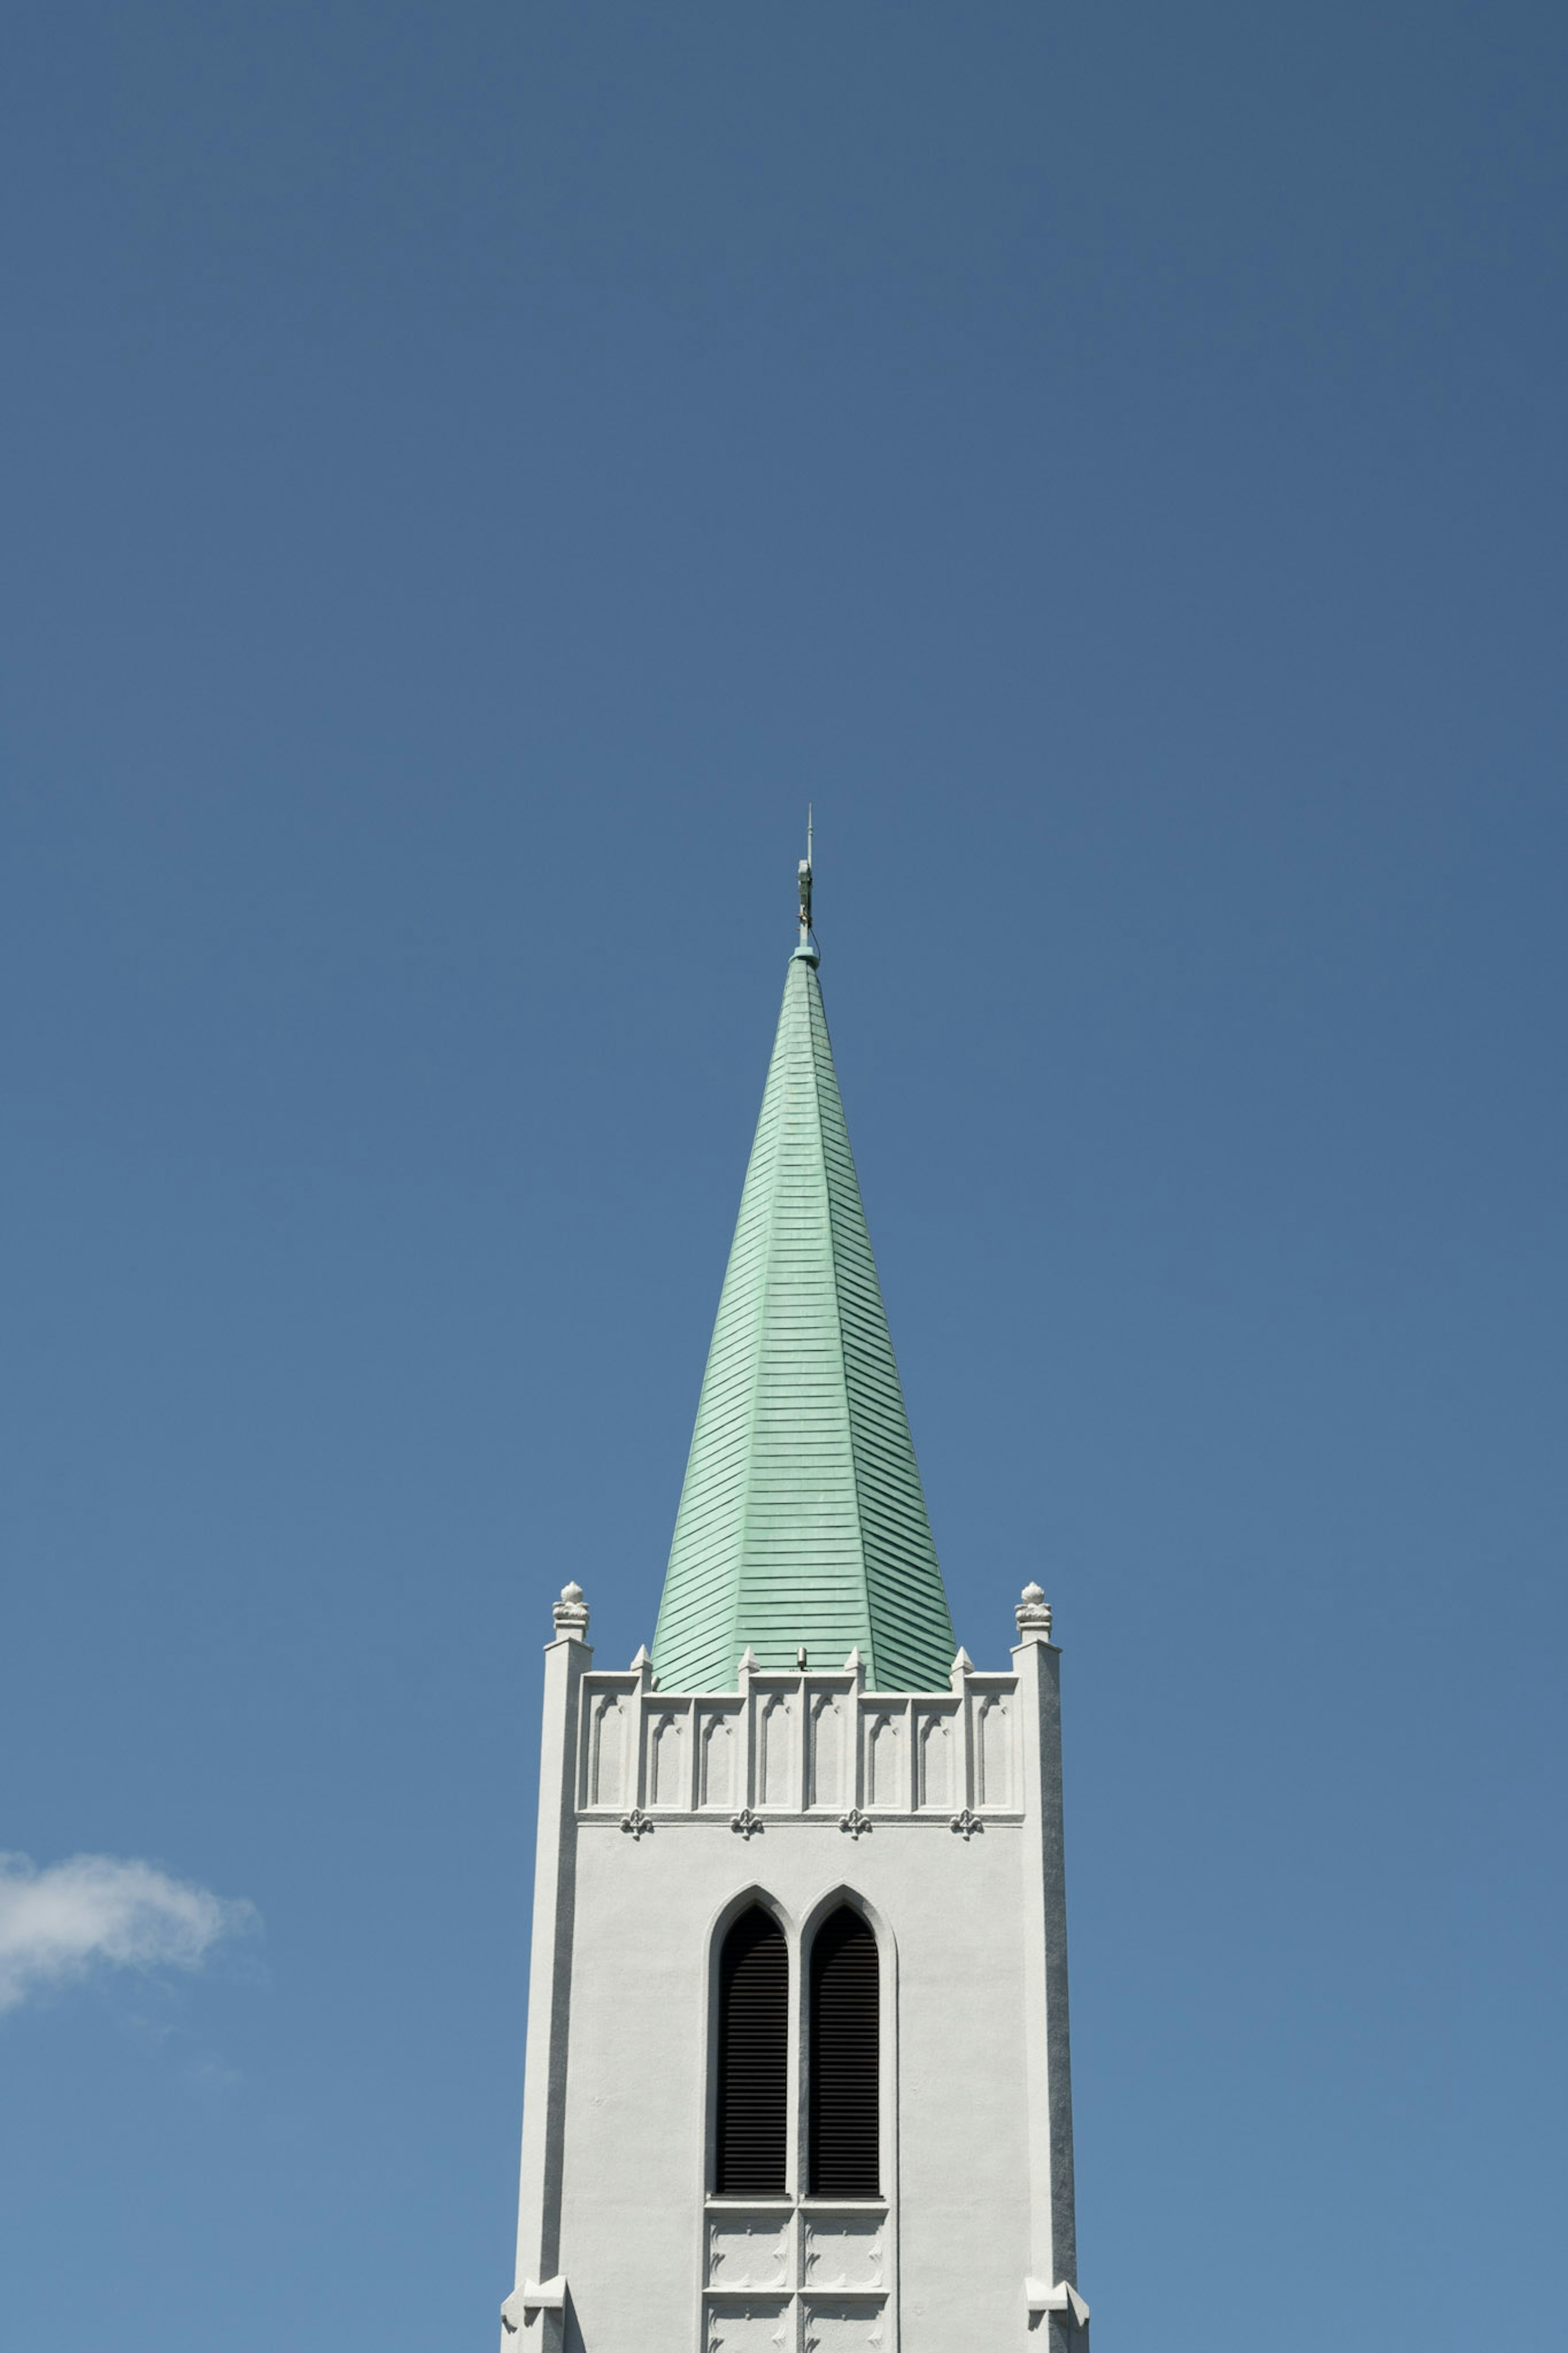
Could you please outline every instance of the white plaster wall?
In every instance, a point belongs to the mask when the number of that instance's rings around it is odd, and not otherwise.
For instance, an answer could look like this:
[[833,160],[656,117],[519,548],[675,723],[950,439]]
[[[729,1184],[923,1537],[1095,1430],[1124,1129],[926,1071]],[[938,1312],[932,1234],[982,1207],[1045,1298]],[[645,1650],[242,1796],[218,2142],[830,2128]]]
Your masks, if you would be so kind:
[[901,2342],[906,2353],[1026,2342],[1022,2281],[1028,2269],[1030,2187],[1024,2035],[1019,1826],[994,1823],[967,1842],[913,1825],[887,1838],[889,1905],[900,1943]]
[[1022,2283],[1028,2267],[1029,2157],[1025,2103],[1019,1826],[994,1822],[967,1841],[934,1822],[884,1823],[857,1841],[825,1822],[773,1823],[750,1840],[719,1821],[668,1821],[637,1841],[608,1821],[579,1828],[560,2253],[588,2353],[694,2353],[700,2343],[699,2298],[705,2163],[709,1962],[713,1920],[751,1885],[765,1890],[797,1926],[836,1887],[852,1886],[891,1929],[898,1957],[898,2190],[904,2353],[950,2353],[957,2343],[1025,2341]]

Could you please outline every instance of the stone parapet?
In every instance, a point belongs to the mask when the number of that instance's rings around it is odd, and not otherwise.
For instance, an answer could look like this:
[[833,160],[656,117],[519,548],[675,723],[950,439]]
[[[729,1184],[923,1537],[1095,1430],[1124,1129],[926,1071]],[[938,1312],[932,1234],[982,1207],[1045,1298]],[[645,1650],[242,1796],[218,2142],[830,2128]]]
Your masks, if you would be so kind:
[[856,1837],[884,1820],[910,1820],[965,1831],[966,1822],[1020,1818],[1024,1802],[1017,1729],[1017,1673],[975,1671],[961,1654],[947,1690],[915,1693],[867,1692],[858,1667],[790,1672],[746,1668],[735,1694],[670,1694],[658,1689],[644,1662],[626,1672],[592,1671],[582,1679],[576,1810],[581,1823],[622,1822],[635,1835],[659,1823],[706,1822],[746,1831],[773,1819],[814,1820]]

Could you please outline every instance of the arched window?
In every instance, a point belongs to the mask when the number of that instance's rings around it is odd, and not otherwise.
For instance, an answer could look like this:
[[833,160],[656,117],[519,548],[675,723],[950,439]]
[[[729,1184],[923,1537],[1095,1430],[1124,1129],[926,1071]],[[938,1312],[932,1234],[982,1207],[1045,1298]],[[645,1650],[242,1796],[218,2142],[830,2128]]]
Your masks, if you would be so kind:
[[788,1958],[784,1937],[776,1921],[758,1906],[742,1914],[727,1933],[720,1957],[716,2190],[725,2195],[781,2196],[785,2190],[788,2093]]
[[861,1915],[845,1906],[823,1923],[812,1946],[810,1987],[809,2181],[812,2194],[871,2199],[879,2195],[879,1959],[875,1935]]

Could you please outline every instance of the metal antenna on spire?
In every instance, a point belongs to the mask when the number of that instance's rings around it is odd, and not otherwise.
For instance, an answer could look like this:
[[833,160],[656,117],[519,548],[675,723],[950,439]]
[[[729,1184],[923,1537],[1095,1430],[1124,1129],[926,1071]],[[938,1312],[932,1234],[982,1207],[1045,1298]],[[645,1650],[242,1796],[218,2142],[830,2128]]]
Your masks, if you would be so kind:
[[808,944],[812,926],[813,842],[813,807],[808,802],[807,849],[805,858],[799,862],[798,872],[800,939],[803,946]]

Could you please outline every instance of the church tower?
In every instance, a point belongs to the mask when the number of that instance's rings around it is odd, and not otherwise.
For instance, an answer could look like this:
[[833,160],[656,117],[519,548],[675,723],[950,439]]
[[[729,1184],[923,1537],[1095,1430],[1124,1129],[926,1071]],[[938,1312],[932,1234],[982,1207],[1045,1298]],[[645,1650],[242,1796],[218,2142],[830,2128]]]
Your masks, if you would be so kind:
[[502,2307],[501,2353],[990,2353],[1013,2345],[1085,2353],[1089,2312],[1076,2284],[1058,1651],[1041,1588],[1025,1586],[1009,1667],[981,1670],[954,1643],[834,1070],[812,933],[810,856],[800,867],[800,923],[700,1396],[654,1641],[624,1671],[595,1665],[581,1588],[563,1588],[546,1659],[516,2284]]

